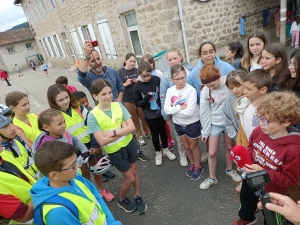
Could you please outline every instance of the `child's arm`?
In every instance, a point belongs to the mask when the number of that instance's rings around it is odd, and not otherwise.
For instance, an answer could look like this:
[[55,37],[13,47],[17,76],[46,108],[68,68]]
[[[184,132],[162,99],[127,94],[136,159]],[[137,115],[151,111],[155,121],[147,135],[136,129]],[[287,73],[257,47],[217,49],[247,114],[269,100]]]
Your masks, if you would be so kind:
[[229,137],[231,138],[235,138],[237,135],[237,131],[234,126],[233,121],[232,117],[231,119],[231,114],[229,112],[230,108],[228,107],[232,107],[231,110],[231,112],[235,112],[233,107],[233,103],[231,106],[230,103],[229,98],[225,98],[224,105],[222,109],[223,109],[223,115],[225,120],[225,124],[226,132],[227,132]]
[[178,116],[187,117],[191,117],[194,113],[198,105],[197,104],[197,93],[195,89],[193,87],[186,96],[188,96],[187,97],[186,101],[184,105],[187,105],[187,107],[179,112],[178,115]]
[[165,100],[167,91],[169,87],[168,82],[166,76],[167,76],[169,75],[166,75],[170,73],[170,69],[167,70],[169,71],[167,71],[163,74],[161,78],[160,89],[160,99],[162,108],[161,113],[165,120],[167,120],[171,117],[165,112],[164,105],[165,107]]
[[[210,103],[209,101],[205,99],[207,97],[205,92],[204,89],[201,91],[200,102],[200,120],[202,128],[202,132],[201,130],[202,136],[204,138],[208,138],[210,133],[211,127],[211,112]],[[204,88],[206,88],[205,86]]]
[[27,138],[25,134],[21,129],[17,128],[16,130],[15,128],[16,134],[17,135],[23,139],[25,143],[30,149],[31,151],[32,149],[32,144]]
[[[119,129],[115,130],[116,134],[116,137],[121,137],[126,135],[135,131],[135,127],[133,122],[131,118],[128,119],[122,123],[122,125],[121,129]],[[113,130],[109,130],[111,131],[104,131],[102,132],[105,137],[113,137],[114,135],[114,134]]]
[[80,152],[80,156],[81,155],[86,152],[88,151],[88,150],[84,144],[80,141],[80,139],[75,136],[74,136],[70,134],[69,134],[72,140],[73,144],[73,146]]
[[172,88],[168,88],[170,89],[167,89],[167,92],[165,96],[164,105],[164,112],[169,115],[171,115],[178,114],[181,110],[180,105],[172,106],[171,102],[171,98],[172,92],[171,94]]
[[134,88],[133,95],[134,93],[134,101],[136,106],[139,107],[143,107],[147,105],[148,103],[149,105],[149,101],[152,96],[153,95],[150,95],[146,94],[143,99],[141,91],[137,88],[135,87],[139,84],[137,83]]

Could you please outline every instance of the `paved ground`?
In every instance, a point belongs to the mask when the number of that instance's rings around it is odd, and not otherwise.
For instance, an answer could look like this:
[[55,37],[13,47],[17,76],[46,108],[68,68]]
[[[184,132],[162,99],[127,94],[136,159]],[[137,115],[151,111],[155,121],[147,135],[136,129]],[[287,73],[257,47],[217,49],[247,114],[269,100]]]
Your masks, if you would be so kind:
[[[186,168],[181,167],[178,160],[171,162],[167,159],[165,159],[162,166],[158,167],[154,165],[154,150],[150,140],[146,138],[147,144],[142,149],[145,154],[151,157],[151,161],[147,162],[138,162],[141,180],[142,195],[148,207],[148,211],[145,215],[139,216],[136,212],[129,214],[118,208],[115,200],[108,205],[117,219],[121,221],[126,225],[133,224],[141,224],[145,225],[160,224],[199,224],[204,225],[231,224],[237,217],[237,212],[239,205],[239,196],[234,190],[236,183],[231,180],[225,173],[225,164],[223,148],[220,148],[217,176],[219,183],[207,190],[200,190],[199,185],[208,175],[207,163],[204,163],[205,170],[200,180],[191,182],[185,175]],[[49,73],[50,77],[46,77],[42,71],[35,72],[30,69],[23,69],[24,76],[20,77],[15,73],[10,73],[10,78],[12,86],[8,87],[4,81],[0,83],[1,96],[0,102],[4,103],[5,95],[11,91],[18,90],[28,94],[32,108],[32,112],[39,113],[48,107],[46,95],[47,89],[50,85],[54,83],[56,78],[61,75],[67,76],[70,84],[75,86],[79,90],[83,90],[88,94],[86,89],[78,83],[76,79],[77,73],[69,71],[63,68],[49,68]],[[105,184],[105,185],[117,198],[119,190],[119,186],[122,181],[121,174],[114,169],[112,169],[118,176]],[[128,195],[132,200],[133,195],[132,190]],[[179,156],[175,147],[174,153]],[[200,143],[201,146],[204,150],[204,145]]]

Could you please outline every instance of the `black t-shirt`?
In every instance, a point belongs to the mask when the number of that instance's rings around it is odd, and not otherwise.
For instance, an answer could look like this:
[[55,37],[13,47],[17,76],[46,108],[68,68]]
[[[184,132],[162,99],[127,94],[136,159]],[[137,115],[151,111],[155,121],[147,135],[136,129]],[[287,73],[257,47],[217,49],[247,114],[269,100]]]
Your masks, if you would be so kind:
[[[118,73],[120,77],[122,82],[124,83],[128,80],[126,79],[131,79],[138,78],[139,75],[138,72],[137,68],[135,68],[131,70],[126,70],[124,67],[120,69],[116,72]],[[135,83],[133,83],[126,87],[125,88],[125,89],[123,97],[123,102],[134,102],[133,95],[133,89],[135,85]]]

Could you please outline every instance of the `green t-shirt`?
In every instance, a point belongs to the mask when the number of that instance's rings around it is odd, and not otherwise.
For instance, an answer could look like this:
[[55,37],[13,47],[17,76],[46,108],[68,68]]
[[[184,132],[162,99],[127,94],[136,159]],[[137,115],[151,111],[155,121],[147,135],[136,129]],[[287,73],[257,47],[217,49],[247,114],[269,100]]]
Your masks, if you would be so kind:
[[[88,116],[87,123],[88,133],[91,134],[96,132],[101,131],[101,128],[98,123],[95,117],[92,113],[89,113]],[[121,108],[123,112],[123,116],[122,120],[125,121],[132,117],[131,116],[127,110],[123,105],[124,104],[120,104]],[[102,111],[110,118],[112,118],[112,113],[110,108],[108,111]]]

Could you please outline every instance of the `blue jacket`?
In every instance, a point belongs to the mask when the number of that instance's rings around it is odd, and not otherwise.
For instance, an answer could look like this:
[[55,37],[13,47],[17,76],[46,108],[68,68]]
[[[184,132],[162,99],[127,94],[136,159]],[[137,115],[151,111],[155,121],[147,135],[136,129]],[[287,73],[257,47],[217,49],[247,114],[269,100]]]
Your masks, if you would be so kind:
[[[167,91],[167,89],[173,86],[174,86],[174,84],[171,78],[171,68],[167,69],[169,70],[166,70],[161,79],[160,87],[160,91],[161,107],[162,108],[161,113],[165,120],[170,119],[170,115],[165,114],[164,110],[164,106],[165,98]],[[190,65],[186,63],[181,63],[191,72],[193,69],[194,68]]]
[[[194,87],[196,89],[197,93],[197,102],[199,105],[200,99],[200,89],[202,84],[200,78],[199,79],[200,71],[203,65],[203,61],[201,60],[200,59],[196,67],[192,70],[187,79],[187,83]],[[221,59],[216,56],[214,60],[214,65],[220,70],[221,76],[226,76],[232,71],[236,69],[231,65],[226,62],[222,61]]]
[[[62,192],[68,192],[74,194],[79,195],[85,198],[88,198],[81,192],[77,191],[78,188],[80,190],[73,178],[70,182],[71,186],[66,186],[59,188],[54,188],[49,185],[49,177],[43,177],[34,184],[30,192],[33,204],[35,209],[47,199]],[[48,225],[54,225],[58,224],[65,225],[81,225],[80,221],[74,216],[70,210],[65,207],[58,207],[53,209],[48,213],[46,218]],[[76,179],[84,183],[87,187],[94,195],[99,203],[102,209],[106,216],[106,221],[108,225],[121,225],[120,221],[115,221],[115,220],[112,214],[102,198],[97,190],[93,184],[82,176],[77,175]]]
[[102,75],[98,75],[94,74],[92,70],[90,70],[86,73],[84,73],[79,70],[78,71],[78,75],[77,79],[81,84],[87,88],[91,95],[92,95],[91,88],[92,83],[97,79],[102,78],[106,80],[110,83],[112,87],[113,96],[113,100],[114,102],[117,98],[120,92],[124,92],[125,90],[125,88],[119,76],[115,70],[109,67],[103,66],[102,69],[103,67],[104,74]]

